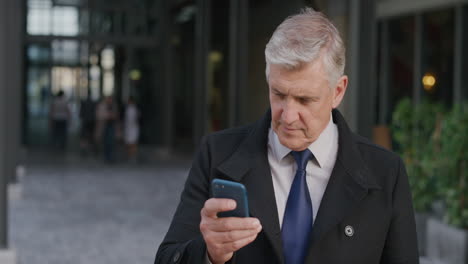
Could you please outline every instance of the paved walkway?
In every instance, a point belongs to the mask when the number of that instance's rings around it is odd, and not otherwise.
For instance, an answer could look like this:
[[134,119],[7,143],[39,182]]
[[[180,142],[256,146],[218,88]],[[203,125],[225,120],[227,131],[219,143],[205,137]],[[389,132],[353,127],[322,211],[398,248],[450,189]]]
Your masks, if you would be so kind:
[[180,162],[158,162],[154,164],[138,165],[106,165],[99,162],[70,157],[58,157],[52,161],[50,157],[38,155],[27,167],[27,175],[21,181],[22,189],[22,199],[10,201],[9,222],[10,246],[15,249],[19,257],[19,263],[54,264],[142,264],[153,263],[156,250],[162,240],[174,211],[190,165],[188,161]]
[[[19,264],[27,263],[42,264],[148,264],[153,263],[156,251],[166,232],[178,201],[186,177],[190,166],[188,159],[181,161],[165,161],[135,165],[107,165],[94,160],[85,160],[72,156],[57,156],[53,158],[49,155],[36,154],[28,163],[26,177],[21,180],[22,198],[10,201],[9,222],[10,247],[14,248],[19,258]],[[426,260],[420,264],[437,263]]]

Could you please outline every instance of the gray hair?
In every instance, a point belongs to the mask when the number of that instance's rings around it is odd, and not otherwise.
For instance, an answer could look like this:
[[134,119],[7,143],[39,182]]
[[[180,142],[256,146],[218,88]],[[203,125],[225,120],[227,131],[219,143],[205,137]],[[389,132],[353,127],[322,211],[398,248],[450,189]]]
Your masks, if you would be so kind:
[[334,25],[322,13],[317,12],[310,8],[305,8],[298,14],[289,17],[279,25],[273,34],[265,49],[266,69],[266,76],[268,81],[269,69],[270,64],[280,65],[288,69],[297,69],[306,63],[312,62],[321,57],[328,75],[329,86],[338,81],[344,72],[345,62],[345,47],[338,31]]

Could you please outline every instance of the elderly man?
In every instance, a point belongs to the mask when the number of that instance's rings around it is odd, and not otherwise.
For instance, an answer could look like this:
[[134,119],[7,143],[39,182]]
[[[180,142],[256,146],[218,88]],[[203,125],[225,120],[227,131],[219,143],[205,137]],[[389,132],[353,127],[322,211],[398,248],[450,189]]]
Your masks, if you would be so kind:
[[[310,9],[305,9],[299,14],[287,18],[276,30],[266,47],[266,73],[269,90],[270,109],[262,119],[253,124],[216,133],[205,138],[191,169],[180,202],[169,230],[158,251],[155,263],[315,263],[326,264],[341,263],[372,264],[379,263],[418,263],[418,256],[414,218],[410,191],[404,165],[398,156],[351,132],[341,114],[336,109],[342,100],[349,80],[343,73],[345,64],[345,48],[337,30],[325,16]],[[234,200],[210,198],[210,183],[215,177],[243,183],[249,192],[250,217],[242,218],[234,217],[218,218],[216,213],[236,208]]]

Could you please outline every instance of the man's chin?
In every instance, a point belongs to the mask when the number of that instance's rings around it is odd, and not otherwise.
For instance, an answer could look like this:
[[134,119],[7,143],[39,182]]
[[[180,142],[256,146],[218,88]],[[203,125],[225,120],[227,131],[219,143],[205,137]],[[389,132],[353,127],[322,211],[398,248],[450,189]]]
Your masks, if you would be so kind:
[[292,138],[297,138],[302,136],[303,134],[303,130],[299,129],[289,129],[281,126],[278,130],[280,131],[279,132],[283,137]]
[[301,151],[308,147],[308,145],[302,142],[298,142],[297,140],[292,140],[287,138],[281,137],[280,136],[279,140],[282,145],[294,151]]

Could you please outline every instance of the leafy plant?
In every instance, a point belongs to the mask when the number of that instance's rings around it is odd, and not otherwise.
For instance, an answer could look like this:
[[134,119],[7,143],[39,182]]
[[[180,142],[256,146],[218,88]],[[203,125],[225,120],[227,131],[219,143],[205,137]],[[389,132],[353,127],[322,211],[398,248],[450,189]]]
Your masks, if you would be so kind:
[[392,131],[394,139],[397,144],[396,148],[405,162],[412,191],[415,210],[419,212],[426,212],[430,210],[432,204],[439,196],[437,176],[435,172],[438,157],[434,150],[440,139],[440,124],[444,114],[444,107],[440,104],[436,104],[426,101],[414,106],[409,98],[405,98],[398,103],[392,117]]
[[429,212],[435,200],[442,200],[444,204],[444,218],[450,224],[462,228],[468,229],[468,103],[454,106],[450,112],[446,112],[442,105],[424,101],[420,104],[414,106],[409,98],[405,98],[399,102],[392,116],[392,129],[394,140],[398,144],[397,149],[405,161],[412,190],[415,210],[421,212]]
[[468,102],[463,105],[456,105],[443,121],[440,136],[440,161],[438,167],[442,189],[444,195],[445,209],[445,217],[448,223],[463,228],[468,228]]

